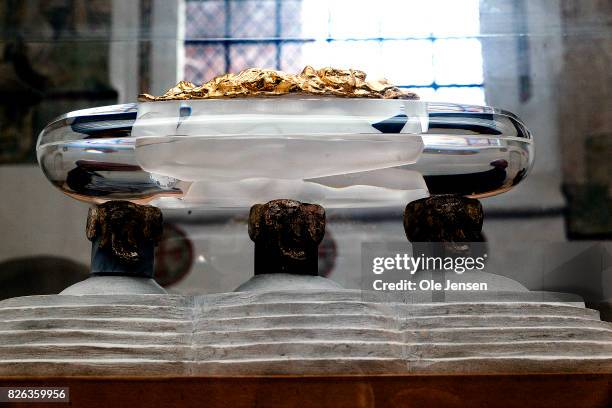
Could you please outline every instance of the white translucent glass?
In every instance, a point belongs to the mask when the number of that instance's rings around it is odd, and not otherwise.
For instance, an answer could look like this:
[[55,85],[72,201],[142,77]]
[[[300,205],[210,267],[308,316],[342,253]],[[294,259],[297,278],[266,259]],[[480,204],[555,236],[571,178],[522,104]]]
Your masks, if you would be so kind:
[[374,38],[380,36],[380,25],[384,10],[376,1],[367,1],[357,2],[350,0],[338,0],[329,2],[330,38]]
[[480,15],[479,4],[480,0],[429,0],[425,2],[429,5],[431,12],[431,18],[428,20],[434,37],[464,37],[477,36],[480,31]]
[[479,84],[483,82],[483,65],[481,44],[479,40],[475,39],[447,39],[435,41],[433,50],[434,56],[434,76],[438,85],[451,84]]
[[438,89],[430,100],[442,101],[449,100],[457,101],[458,103],[478,105],[482,105],[485,104],[485,95],[483,87],[443,87]]
[[433,61],[432,63],[433,49],[432,42],[428,40],[391,40],[382,42],[382,58],[376,60],[381,67],[381,71],[386,73],[385,77],[396,84],[427,85],[433,83]]
[[110,200],[126,200],[168,207],[202,206],[207,207],[248,207],[254,203],[279,198],[288,198],[335,207],[397,206],[432,193],[453,193],[481,197],[505,192],[525,178],[533,160],[531,136],[519,119],[510,113],[489,107],[405,100],[358,99],[352,98],[280,97],[219,100],[198,100],[155,102],[109,106],[68,113],[49,124],[40,135],[37,150],[40,165],[49,180],[67,194],[81,200],[98,203]]
[[331,66],[329,62],[333,59],[331,52],[330,43],[326,41],[316,41],[312,42],[307,42],[301,45],[301,57],[304,64],[308,64],[314,67],[320,67]]
[[352,38],[415,38],[432,36],[437,37],[470,37],[477,36],[480,30],[479,11],[479,0],[417,0],[409,1],[389,0],[367,1],[341,0],[304,0],[302,4],[302,35],[311,38],[337,38],[341,39]]
[[422,38],[431,36],[432,21],[431,16],[431,8],[428,1],[412,1],[381,0],[374,2],[385,12],[380,25],[380,36],[384,38]]
[[329,0],[303,0],[301,10],[301,34],[303,38],[308,38],[323,39],[329,37],[329,17],[328,10]]

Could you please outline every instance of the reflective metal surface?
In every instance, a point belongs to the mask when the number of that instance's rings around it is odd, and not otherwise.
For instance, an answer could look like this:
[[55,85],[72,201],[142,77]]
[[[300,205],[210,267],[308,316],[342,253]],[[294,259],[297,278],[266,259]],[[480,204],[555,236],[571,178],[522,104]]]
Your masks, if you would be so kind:
[[154,102],[110,106],[71,112],[50,123],[39,136],[37,151],[39,163],[48,179],[64,192],[78,199],[95,203],[119,199],[168,207],[210,206],[215,207],[248,207],[254,203],[281,197],[313,202],[332,207],[358,207],[399,205],[431,193],[455,193],[476,197],[491,196],[508,190],[525,178],[533,161],[533,147],[530,133],[519,119],[511,113],[488,107],[415,101],[335,98],[252,98],[245,99]]

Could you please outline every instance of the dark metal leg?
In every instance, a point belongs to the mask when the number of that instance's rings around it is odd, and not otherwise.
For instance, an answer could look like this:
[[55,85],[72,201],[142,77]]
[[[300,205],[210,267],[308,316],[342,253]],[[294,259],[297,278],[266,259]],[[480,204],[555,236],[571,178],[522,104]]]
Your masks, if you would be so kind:
[[410,203],[405,207],[403,222],[406,235],[409,241],[413,243],[415,256],[422,254],[433,256],[468,256],[473,255],[470,243],[481,242],[485,241],[482,234],[483,214],[482,206],[478,200],[456,195],[434,195]]
[[152,279],[154,274],[154,249],[162,234],[162,214],[158,208],[134,204],[126,201],[111,201],[90,209],[87,220],[86,235],[92,243],[91,268],[91,278],[75,284],[60,293],[66,295],[109,294],[162,294],[166,291]]
[[301,203],[297,201],[285,199],[271,201],[265,204],[257,204],[251,207],[249,218],[249,236],[255,243],[255,274],[286,273],[302,275],[318,275],[318,246],[322,240],[325,233],[325,212],[322,206],[313,204]]
[[110,201],[89,210],[86,231],[88,239],[92,242],[92,259],[91,270],[92,274],[139,276],[153,278],[154,247],[161,238],[163,230],[162,224],[163,220],[161,211],[156,207],[140,205],[125,201]]
[[[482,234],[483,212],[481,204],[478,200],[456,195],[432,195],[431,197],[425,198],[410,203],[405,207],[403,222],[406,236],[412,243],[414,257],[423,256],[443,259],[447,257],[476,257],[484,255],[484,238]],[[446,301],[446,295],[444,291],[433,291],[431,301],[440,302]],[[446,278],[444,271],[432,275],[432,279],[437,283],[443,285]]]

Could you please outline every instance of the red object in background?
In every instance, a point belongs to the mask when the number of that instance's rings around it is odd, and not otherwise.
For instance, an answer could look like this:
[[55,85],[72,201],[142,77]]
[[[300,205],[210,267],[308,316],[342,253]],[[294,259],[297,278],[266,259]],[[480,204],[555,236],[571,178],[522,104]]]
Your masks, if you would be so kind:
[[156,281],[163,287],[167,287],[175,284],[184,278],[189,272],[193,263],[193,245],[185,233],[179,228],[173,224],[164,224],[164,232],[162,238],[155,251],[155,272],[154,276]]
[[337,249],[335,240],[329,230],[327,230],[323,239],[318,249],[318,270],[320,276],[329,277],[333,271],[335,265],[337,254]]

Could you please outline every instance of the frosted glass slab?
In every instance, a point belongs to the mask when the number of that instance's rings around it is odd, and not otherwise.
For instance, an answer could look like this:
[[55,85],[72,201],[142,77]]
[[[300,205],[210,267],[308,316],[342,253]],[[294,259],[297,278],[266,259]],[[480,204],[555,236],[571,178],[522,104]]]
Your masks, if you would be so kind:
[[530,133],[514,114],[489,107],[406,100],[291,97],[150,102],[102,107],[71,112],[53,121],[40,134],[37,147],[38,160],[47,178],[62,191],[80,200],[97,203],[112,200],[127,200],[167,207],[248,207],[254,203],[279,198],[289,198],[317,203],[330,207],[361,207],[402,205],[432,193],[455,193],[477,197],[492,195],[508,190],[524,178],[534,158]]

